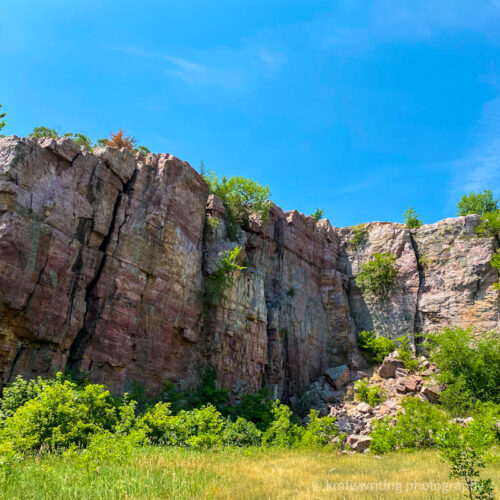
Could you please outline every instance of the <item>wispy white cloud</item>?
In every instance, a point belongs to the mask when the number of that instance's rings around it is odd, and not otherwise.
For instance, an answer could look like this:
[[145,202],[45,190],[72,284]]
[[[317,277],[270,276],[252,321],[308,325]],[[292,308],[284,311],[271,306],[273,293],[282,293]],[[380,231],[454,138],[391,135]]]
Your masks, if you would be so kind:
[[450,189],[450,197],[456,201],[457,195],[472,191],[481,191],[485,189],[490,189],[500,195],[500,96],[483,106],[482,116],[472,131],[475,143],[469,153],[453,162],[452,166],[454,171],[453,179]]
[[188,56],[184,57],[145,50],[139,47],[113,47],[113,50],[119,51],[138,58],[155,59],[164,63],[164,72],[168,75],[179,78],[192,86],[232,88],[240,88],[250,81],[261,78],[269,78],[275,75],[287,61],[285,54],[278,50],[256,42],[249,40],[243,42],[241,46],[236,48],[220,46],[202,51],[196,50],[187,50]]

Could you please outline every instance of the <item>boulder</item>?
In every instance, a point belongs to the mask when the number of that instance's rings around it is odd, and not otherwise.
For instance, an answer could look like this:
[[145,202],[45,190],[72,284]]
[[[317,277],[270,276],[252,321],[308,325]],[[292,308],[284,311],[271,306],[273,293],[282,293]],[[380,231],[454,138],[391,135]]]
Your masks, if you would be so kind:
[[347,438],[347,444],[351,447],[353,451],[359,452],[363,452],[368,449],[369,449],[370,443],[372,439],[368,436],[358,435],[352,435]]
[[394,378],[396,375],[396,370],[399,368],[404,369],[404,363],[399,360],[389,356],[387,356],[378,370],[378,375],[383,378]]
[[363,402],[359,404],[358,405],[356,408],[358,412],[363,413],[369,413],[371,412],[371,408],[369,404],[364,402]]
[[440,387],[438,385],[434,384],[429,386],[424,386],[421,391],[421,393],[428,401],[432,402],[436,402],[439,400],[439,396],[441,392],[442,392]]
[[328,369],[324,374],[330,384],[338,390],[342,389],[349,381],[349,368],[345,365],[341,365],[334,368]]

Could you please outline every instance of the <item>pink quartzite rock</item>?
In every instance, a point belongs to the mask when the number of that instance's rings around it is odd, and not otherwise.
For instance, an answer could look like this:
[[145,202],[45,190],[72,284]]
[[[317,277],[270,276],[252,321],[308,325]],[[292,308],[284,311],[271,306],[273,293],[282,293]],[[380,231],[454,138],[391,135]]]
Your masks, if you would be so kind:
[[393,378],[396,376],[396,372],[398,368],[404,368],[404,363],[401,361],[387,355],[384,359],[382,364],[378,370],[378,375],[383,378]]

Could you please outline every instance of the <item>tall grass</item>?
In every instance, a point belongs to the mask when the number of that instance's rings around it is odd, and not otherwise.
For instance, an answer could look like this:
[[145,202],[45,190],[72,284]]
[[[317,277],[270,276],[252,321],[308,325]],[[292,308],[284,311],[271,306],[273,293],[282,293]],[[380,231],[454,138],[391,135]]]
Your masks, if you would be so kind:
[[[216,499],[282,499],[286,498],[303,499],[323,498],[368,499],[410,498],[415,499],[461,498],[461,491],[451,491],[447,494],[423,488],[438,484],[459,485],[447,479],[448,467],[440,461],[435,451],[421,451],[413,453],[391,453],[378,458],[371,455],[344,455],[325,449],[308,450],[250,449],[226,449],[222,451],[197,451],[174,448],[141,447],[134,450],[133,455],[123,463],[109,463],[98,471],[83,469],[77,457],[51,456],[30,458],[15,465],[0,485],[0,497],[7,499],[136,499]],[[500,465],[489,465],[487,475],[493,479],[496,489],[500,489]],[[354,484],[368,485],[369,491],[342,490],[342,484],[355,488]],[[398,484],[403,489],[398,492]]]

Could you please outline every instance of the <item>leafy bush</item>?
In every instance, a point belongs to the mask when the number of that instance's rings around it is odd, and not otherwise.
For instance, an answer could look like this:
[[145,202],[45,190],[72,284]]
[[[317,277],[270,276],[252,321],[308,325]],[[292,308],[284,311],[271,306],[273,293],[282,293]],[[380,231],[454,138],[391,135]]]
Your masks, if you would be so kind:
[[388,297],[390,290],[394,284],[398,271],[395,262],[396,259],[394,254],[386,253],[374,253],[372,261],[361,264],[359,273],[355,280],[357,284],[363,292],[377,297],[384,300]]
[[241,417],[254,423],[260,431],[264,431],[270,424],[273,418],[272,410],[273,406],[272,402],[268,397],[266,389],[263,388],[256,392],[244,395],[238,405],[233,409],[232,414],[237,417]]
[[292,422],[292,411],[288,406],[281,404],[279,400],[276,400],[272,407],[273,420],[267,430],[264,432],[262,441],[264,445],[271,446],[286,447],[290,447],[294,446],[301,441],[304,431],[302,427]]
[[370,445],[370,449],[376,453],[383,453],[397,449],[404,449],[427,448],[432,447],[436,444],[435,437],[448,422],[448,415],[442,410],[436,406],[421,400],[419,398],[405,397],[402,402],[403,411],[399,411],[396,418],[396,424],[392,426],[389,418],[384,419],[375,423],[374,429],[370,435],[372,439]]
[[449,478],[455,478],[462,479],[467,489],[468,495],[470,499],[494,499],[493,485],[491,479],[481,479],[480,472],[485,466],[485,456],[487,449],[487,442],[482,434],[476,432],[468,426],[464,427],[454,424],[450,424],[442,433],[438,435],[438,443],[442,457],[450,466]]
[[405,335],[398,339],[398,352],[397,359],[402,360],[407,370],[412,371],[416,369],[419,363],[414,357],[414,353],[412,347],[411,341],[408,335]]
[[403,213],[403,217],[405,222],[406,227],[409,229],[414,229],[418,228],[422,225],[422,221],[418,219],[418,214],[414,211],[412,207],[410,206],[408,210]]
[[241,247],[236,247],[231,251],[224,251],[219,261],[217,262],[215,272],[209,276],[206,283],[205,296],[205,304],[210,307],[215,307],[224,296],[224,294],[234,283],[232,276],[233,271],[246,269],[246,267],[238,265],[236,261],[241,251]]
[[[474,335],[472,329],[450,328],[444,328],[441,333],[427,335],[427,346],[430,358],[440,369],[439,381],[447,387],[441,396],[442,402],[454,412],[458,414],[467,413],[477,401],[500,403],[500,344],[500,340],[493,332]],[[460,400],[456,401],[453,396],[461,394]]]
[[92,142],[89,137],[81,133],[65,133],[63,136],[68,137],[74,141],[74,142],[80,146],[85,148],[89,151],[93,150],[92,149]]
[[211,367],[206,367],[201,384],[194,390],[178,390],[174,383],[166,381],[164,385],[160,399],[164,402],[170,403],[171,410],[175,413],[184,410],[198,408],[208,404],[214,405],[221,413],[228,414],[229,392],[227,389],[219,387],[217,383],[217,375],[215,369]]
[[59,136],[57,130],[49,128],[42,126],[38,126],[40,127],[35,127],[31,133],[30,132],[29,137],[36,138],[52,138],[57,139]]
[[386,399],[386,392],[382,388],[378,386],[374,386],[370,387],[367,378],[363,378],[355,383],[354,387],[356,394],[356,399],[360,401],[368,403],[371,406],[376,406],[381,403]]
[[362,351],[364,351],[370,361],[378,363],[382,362],[384,358],[395,350],[395,344],[392,340],[382,336],[377,336],[376,332],[367,331],[363,331],[358,334],[358,345]]
[[[490,262],[490,263],[494,269],[495,268],[500,274],[500,249],[495,255]],[[494,282],[493,287],[496,289],[500,289],[500,281],[495,283]]]
[[357,248],[362,241],[367,238],[367,232],[365,228],[365,224],[360,224],[356,226],[355,225],[352,232],[352,236],[349,243],[353,248]]
[[486,213],[481,216],[481,224],[476,227],[476,233],[485,236],[489,236],[493,237],[497,236],[500,232],[500,209],[495,211]]
[[[85,468],[87,472],[97,474],[102,468],[111,463],[116,464],[124,463],[131,455],[134,449],[144,441],[144,431],[135,431],[125,435],[117,435],[110,432],[102,432],[91,436],[88,446],[78,457],[80,464]],[[65,453],[68,457],[74,454],[75,448],[71,448]]]
[[206,170],[202,166],[201,175],[207,183],[211,191],[221,199],[225,208],[225,216],[226,230],[228,238],[234,241],[237,239],[239,226],[248,227],[251,213],[257,215],[265,224],[268,220],[268,216],[270,208],[272,204],[269,199],[270,195],[270,191],[268,186],[264,187],[252,180],[242,177],[223,177],[220,180],[213,171]]
[[2,105],[1,103],[0,105],[0,131],[6,126],[6,122],[4,119],[7,115],[6,113],[1,111]]
[[138,145],[134,150],[135,154],[136,152],[140,152],[146,155],[152,152],[145,146],[141,145]]
[[224,445],[229,446],[241,447],[252,446],[257,446],[261,443],[262,432],[257,428],[255,424],[241,417],[238,417],[235,422],[228,420],[223,431],[222,438]]
[[323,218],[325,210],[324,209],[316,208],[316,210],[311,214],[311,218],[312,217],[317,221],[321,220]]
[[[91,435],[105,431],[115,431],[120,423],[120,416],[126,413],[112,397],[107,389],[100,385],[90,385],[80,388],[75,384],[60,377],[44,387],[37,397],[28,401],[5,420],[0,434],[0,438],[11,442],[17,451],[26,452],[44,449],[52,450],[60,448],[66,448],[73,444],[79,447],[85,447],[88,443]],[[131,405],[133,413],[134,402],[122,403],[122,405]]]
[[482,215],[491,212],[495,212],[498,208],[498,198],[494,199],[491,190],[485,190],[481,193],[472,192],[468,195],[464,195],[457,205],[457,216],[464,216],[470,214]]
[[50,382],[39,377],[35,379],[27,380],[18,375],[15,380],[4,388],[2,397],[0,400],[0,420],[3,420],[13,415],[17,409],[24,405],[28,401],[37,397]]
[[308,416],[308,422],[300,440],[300,446],[309,448],[313,447],[324,446],[331,443],[333,438],[338,435],[338,429],[336,425],[336,420],[334,416],[319,417],[319,413],[317,410],[311,409]]

